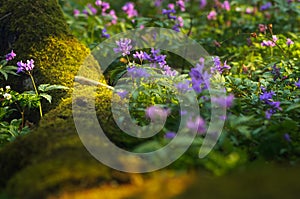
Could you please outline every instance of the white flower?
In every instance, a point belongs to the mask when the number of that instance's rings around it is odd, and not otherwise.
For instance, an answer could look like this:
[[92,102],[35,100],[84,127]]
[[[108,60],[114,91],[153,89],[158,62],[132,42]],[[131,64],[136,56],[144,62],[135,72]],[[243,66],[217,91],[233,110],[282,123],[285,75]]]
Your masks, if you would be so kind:
[[3,96],[5,99],[10,100],[12,98],[11,94],[7,93],[6,92]]
[[5,87],[7,89],[5,90],[10,90],[11,88],[9,85]]

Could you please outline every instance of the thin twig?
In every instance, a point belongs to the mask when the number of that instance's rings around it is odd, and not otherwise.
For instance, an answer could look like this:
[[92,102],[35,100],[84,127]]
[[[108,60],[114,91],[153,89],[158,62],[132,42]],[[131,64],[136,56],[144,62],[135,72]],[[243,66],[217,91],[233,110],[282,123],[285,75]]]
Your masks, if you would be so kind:
[[7,17],[11,15],[13,13],[9,13],[0,18],[0,21]]
[[100,82],[93,80],[80,76],[75,76],[75,82],[77,82],[84,85],[97,86],[103,86],[109,89],[114,90],[114,87],[110,86]]

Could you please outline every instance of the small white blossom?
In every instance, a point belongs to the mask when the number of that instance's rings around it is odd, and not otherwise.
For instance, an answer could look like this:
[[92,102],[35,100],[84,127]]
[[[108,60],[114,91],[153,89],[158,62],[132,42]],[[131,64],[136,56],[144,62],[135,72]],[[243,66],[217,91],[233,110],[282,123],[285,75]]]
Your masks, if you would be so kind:
[[10,90],[11,88],[9,85],[5,87],[7,89],[5,90]]
[[6,92],[3,96],[5,99],[10,100],[12,98],[11,94],[7,93]]

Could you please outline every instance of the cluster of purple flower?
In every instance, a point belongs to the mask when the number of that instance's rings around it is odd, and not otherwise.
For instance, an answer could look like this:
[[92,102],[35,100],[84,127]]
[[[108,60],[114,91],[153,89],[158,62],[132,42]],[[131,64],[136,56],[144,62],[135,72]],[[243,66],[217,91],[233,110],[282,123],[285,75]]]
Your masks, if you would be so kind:
[[206,71],[204,71],[204,60],[202,57],[200,60],[200,63],[197,63],[195,67],[191,69],[191,70],[189,74],[191,78],[191,81],[192,87],[196,93],[200,93],[204,90],[208,89],[210,86],[210,82],[211,74],[210,74]]
[[123,56],[129,55],[130,53],[131,48],[132,50],[131,39],[125,38],[121,38],[120,40],[116,41],[116,43],[118,47],[113,49],[115,53],[119,53],[121,52]]
[[[184,21],[182,17],[180,16],[176,17],[178,16],[172,15],[176,13],[175,6],[175,4],[168,4],[168,9],[163,9],[162,12],[163,15],[167,15],[168,19],[173,20],[175,21],[175,25],[171,28],[177,32],[179,32],[181,27],[185,26],[184,25]],[[181,0],[177,0],[179,1],[176,1],[176,5],[178,6],[181,11],[185,11],[185,1]]]
[[299,78],[298,82],[295,83],[295,84],[299,89],[300,87],[300,80]]
[[34,61],[32,58],[31,60],[27,60],[27,63],[23,63],[22,61],[17,62],[17,64],[18,68],[17,73],[22,72],[30,72],[34,67]]
[[[102,1],[100,0],[96,0],[95,4],[97,7],[96,7],[95,7],[91,4],[87,4],[87,9],[85,9],[81,12],[86,16],[91,15],[95,15],[99,12],[98,11],[97,6],[101,9],[101,15],[104,16],[108,16],[110,19],[111,17],[111,22],[106,24],[106,25],[110,26],[108,25],[116,24],[117,22],[118,16],[117,18],[116,13],[114,10],[110,10],[107,14],[107,12],[110,8],[110,4],[107,2]],[[73,14],[76,18],[77,17],[81,14],[80,10],[76,9],[74,9]],[[103,37],[108,38],[108,34],[104,34]]]
[[276,41],[277,43],[278,39],[276,35],[272,35],[272,41],[270,40],[267,41],[263,40],[263,43],[262,41],[261,46],[268,46],[272,47],[276,46]]
[[282,110],[282,108],[280,106],[280,102],[278,101],[273,101],[273,99],[272,99],[275,94],[274,91],[267,92],[265,88],[263,87],[261,87],[262,92],[264,92],[259,96],[261,97],[259,97],[261,101],[270,106],[271,108],[266,111],[265,114],[266,118],[269,119],[270,119],[273,114],[276,113],[277,110]]
[[212,57],[214,63],[214,67],[211,68],[211,72],[214,73],[216,71],[220,73],[221,75],[226,69],[228,70],[232,68],[228,65],[227,66],[227,61],[224,62],[224,64],[222,64],[219,57],[217,55],[216,57]]
[[[216,7],[221,7],[219,8],[223,9],[227,11],[230,11],[231,7],[230,6],[230,2],[226,0],[227,1],[225,1],[222,3],[221,3],[218,1],[214,2],[216,3]],[[211,10],[207,16],[207,19],[210,20],[216,20],[217,18],[217,12],[214,10],[212,10],[212,12]],[[200,7],[203,8],[206,6],[206,1],[201,2],[203,1],[200,2]]]
[[135,6],[133,2],[127,2],[122,8],[123,11],[127,14],[128,18],[132,18],[133,17],[138,16],[138,14],[137,10],[135,10],[134,6]]
[[13,49],[11,52],[5,55],[6,62],[7,61],[13,60],[16,55],[13,51]]

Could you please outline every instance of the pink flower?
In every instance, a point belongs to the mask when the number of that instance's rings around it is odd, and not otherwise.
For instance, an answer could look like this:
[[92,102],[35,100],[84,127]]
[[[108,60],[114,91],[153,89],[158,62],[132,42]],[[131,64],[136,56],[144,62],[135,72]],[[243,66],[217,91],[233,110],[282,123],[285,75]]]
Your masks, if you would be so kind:
[[145,110],[145,112],[147,117],[153,121],[154,120],[165,120],[170,113],[170,110],[159,107],[159,106],[154,105],[149,107]]
[[229,1],[225,0],[227,1],[224,1],[223,5],[222,3],[222,8],[226,10],[226,11],[230,11],[230,5]]
[[8,61],[13,60],[16,55],[13,51],[13,50],[5,56],[7,62]]
[[217,14],[216,11],[212,10],[214,11],[212,11],[207,15],[207,19],[210,20],[216,20],[217,18],[216,19]]
[[290,38],[287,38],[287,42],[286,43],[288,47],[291,45],[295,44],[294,43]]
[[266,31],[267,27],[267,26],[263,24],[259,24],[259,30],[262,34],[263,33]]

